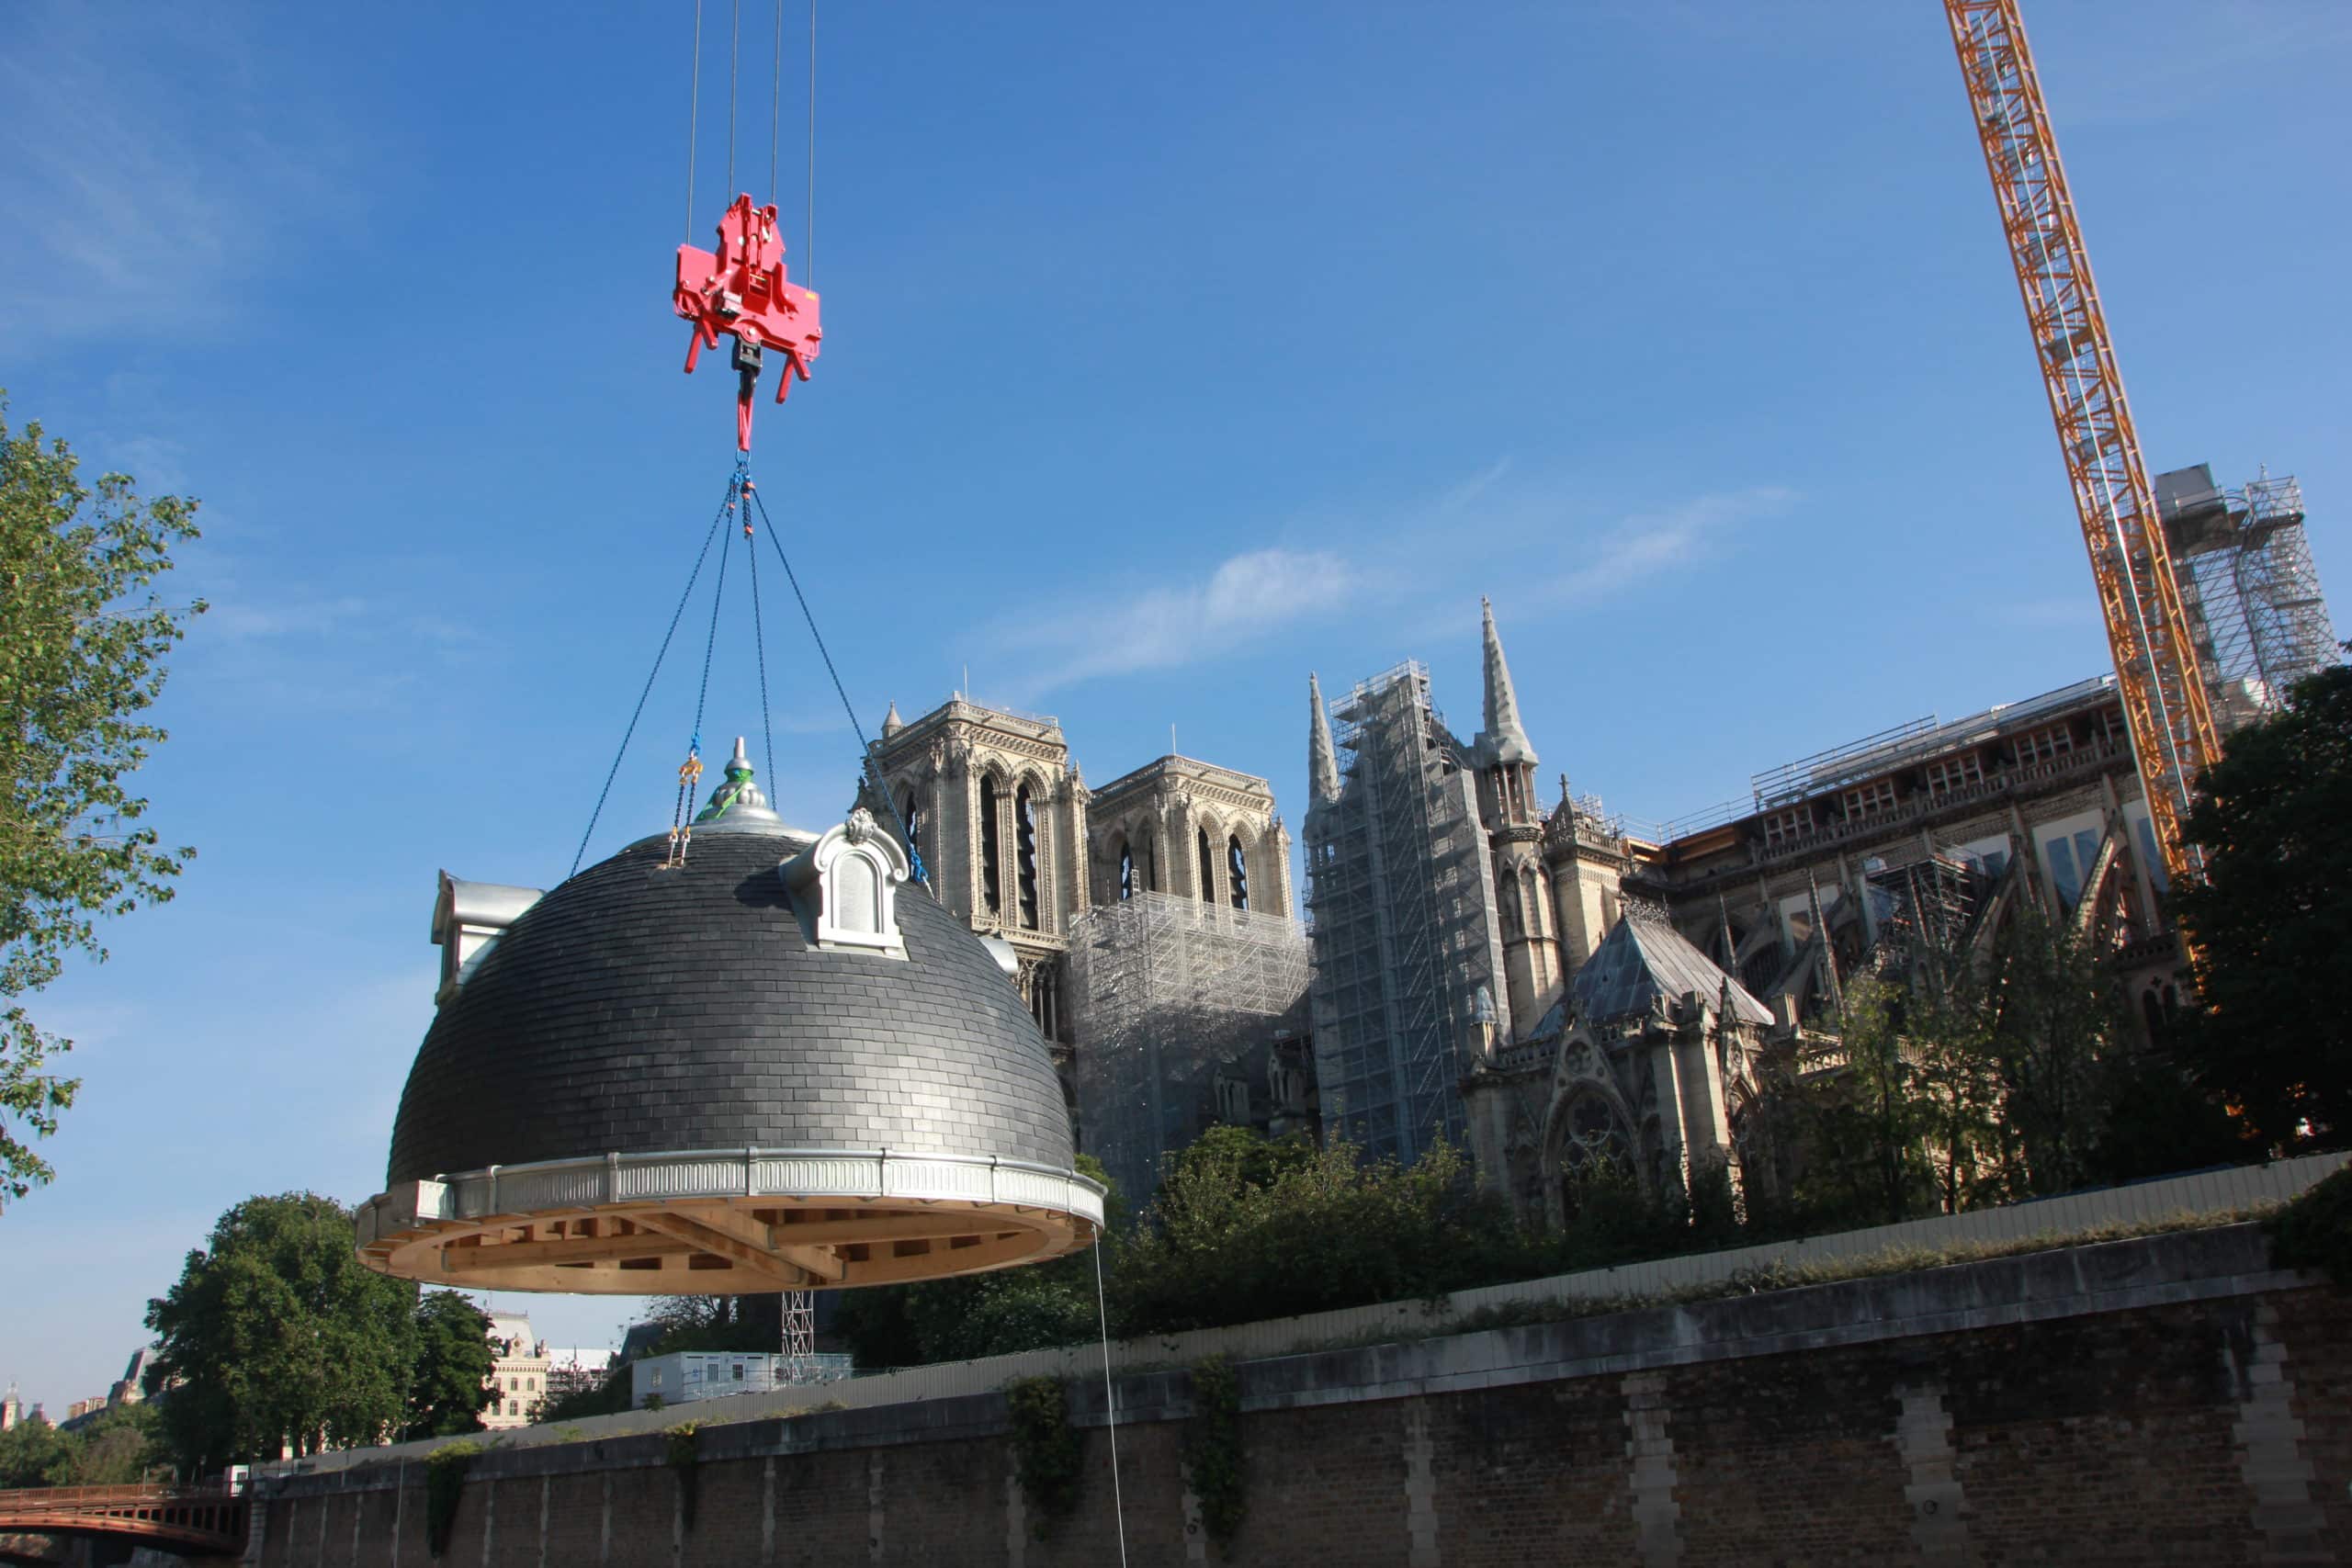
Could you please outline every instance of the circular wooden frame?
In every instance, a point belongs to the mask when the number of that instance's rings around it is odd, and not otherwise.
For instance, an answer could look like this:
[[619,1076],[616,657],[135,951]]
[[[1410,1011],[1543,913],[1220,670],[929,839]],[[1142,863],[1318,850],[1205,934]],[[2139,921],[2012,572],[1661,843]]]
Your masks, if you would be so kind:
[[358,1214],[358,1256],[367,1266],[397,1277],[463,1289],[602,1294],[730,1294],[898,1283],[974,1273],[1055,1258],[1094,1243],[1102,1228],[1103,1190],[1076,1173],[974,1156],[895,1156],[883,1151],[746,1150],[621,1156],[488,1169],[451,1179],[405,1183],[365,1204]]

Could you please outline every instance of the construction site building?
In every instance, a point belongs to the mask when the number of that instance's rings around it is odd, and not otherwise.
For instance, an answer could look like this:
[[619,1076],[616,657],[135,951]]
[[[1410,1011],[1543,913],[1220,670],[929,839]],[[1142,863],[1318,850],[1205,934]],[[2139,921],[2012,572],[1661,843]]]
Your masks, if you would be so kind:
[[2111,674],[1948,721],[1928,715],[1754,774],[1747,798],[1667,824],[1641,823],[1562,789],[1547,810],[1533,804],[1535,758],[1489,609],[1486,620],[1486,724],[1467,743],[1447,728],[1421,665],[1408,662],[1363,682],[1327,709],[1310,677],[1310,795],[1305,829],[1314,964],[1308,989],[1323,1122],[1373,1153],[1411,1160],[1438,1134],[1467,1139],[1485,1179],[1534,1220],[1562,1218],[1595,1150],[1620,1149],[1645,1180],[1667,1184],[1722,1168],[1736,1186],[1772,1179],[1782,1156],[1751,1146],[1760,1053],[1834,1050],[1842,982],[1867,962],[1984,943],[2026,904],[2109,952],[2151,1031],[2160,1032],[2187,984],[2182,951],[2160,915],[2165,879]]
[[2155,482],[2158,502],[2217,725],[2224,735],[2278,709],[2296,681],[2339,662],[2340,651],[2309,548],[2301,492],[2295,478],[2263,476],[2234,491],[2219,489],[2207,464],[2160,474]]
[[889,801],[867,800],[878,819],[899,821],[927,872],[927,889],[978,933],[995,942],[1058,1064],[1081,1150],[1104,1161],[1134,1206],[1148,1201],[1162,1157],[1218,1119],[1278,1132],[1312,1124],[1314,1105],[1304,1010],[1306,937],[1292,915],[1291,840],[1267,780],[1182,755],[1166,755],[1090,790],[1056,719],[970,702],[962,694],[909,723],[891,705],[873,761]]
[[1102,1159],[1126,1201],[1140,1205],[1158,1189],[1163,1161],[1216,1123],[1248,1126],[1274,1136],[1314,1128],[1315,1106],[1306,1015],[1309,942],[1302,927],[1284,914],[1252,912],[1177,894],[1142,891],[1090,908],[1072,926],[1069,949],[1077,1102],[1088,1148]]
[[1459,1082],[1487,1037],[1510,1034],[1509,999],[1493,863],[1479,821],[1475,749],[1452,735],[1431,700],[1427,671],[1409,661],[1359,683],[1326,714],[1317,681],[1311,677],[1310,792],[1305,835],[1314,959],[1310,1002],[1323,1122],[1373,1156],[1411,1161],[1438,1136],[1459,1143],[1466,1127]]

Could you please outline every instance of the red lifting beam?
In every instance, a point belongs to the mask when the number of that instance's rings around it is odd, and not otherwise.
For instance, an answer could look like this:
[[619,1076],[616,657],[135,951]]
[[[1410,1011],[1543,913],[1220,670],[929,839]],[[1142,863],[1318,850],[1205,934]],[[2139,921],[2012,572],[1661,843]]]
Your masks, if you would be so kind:
[[691,322],[692,333],[684,370],[693,373],[703,347],[716,347],[722,333],[734,338],[733,365],[739,375],[738,451],[749,452],[752,399],[765,348],[775,348],[786,357],[776,386],[775,401],[783,404],[794,376],[806,381],[821,340],[818,294],[787,282],[775,206],[755,207],[750,195],[740,195],[719,221],[718,254],[682,244],[678,249],[673,299],[675,313]]

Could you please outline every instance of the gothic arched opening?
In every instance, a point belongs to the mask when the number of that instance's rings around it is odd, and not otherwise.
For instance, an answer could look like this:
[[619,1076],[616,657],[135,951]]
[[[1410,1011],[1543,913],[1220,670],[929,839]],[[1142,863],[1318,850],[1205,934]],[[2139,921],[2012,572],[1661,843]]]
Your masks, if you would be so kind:
[[1573,1220],[1599,1190],[1633,1188],[1635,1180],[1632,1135],[1607,1098],[1596,1089],[1577,1092],[1558,1115],[1554,1175],[1560,1190],[1563,1219]]
[[1214,901],[1215,893],[1215,864],[1209,839],[1204,828],[1197,832],[1197,846],[1199,879],[1199,897],[1203,902]]
[[1023,929],[1037,930],[1039,926],[1036,813],[1029,786],[1025,782],[1018,787],[1015,799],[1018,891],[1020,919]]
[[983,898],[986,910],[992,915],[1001,910],[1001,864],[999,790],[994,776],[984,776],[981,781],[979,804]]
[[1117,859],[1117,898],[1122,901],[1131,898],[1136,890],[1136,865],[1133,846],[1123,840],[1119,848]]
[[1249,908],[1248,875],[1245,852],[1237,835],[1228,837],[1227,854],[1230,890],[1229,900],[1234,909],[1246,911]]

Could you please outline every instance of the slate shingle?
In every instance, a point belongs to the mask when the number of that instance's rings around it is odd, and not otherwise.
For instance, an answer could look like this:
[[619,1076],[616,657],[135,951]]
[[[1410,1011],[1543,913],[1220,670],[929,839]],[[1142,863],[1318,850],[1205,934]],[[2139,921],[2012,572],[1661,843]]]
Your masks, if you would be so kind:
[[775,869],[802,840],[737,831],[695,838],[683,870],[665,870],[666,840],[644,840],[551,890],[510,927],[436,1017],[413,1065],[393,1132],[388,1184],[501,1165],[685,1149],[837,1147],[998,1156],[1069,1169],[1072,1147],[1065,1103],[1046,1047],[1020,997],[983,944],[917,886],[901,888],[896,905],[908,958],[808,947]]

